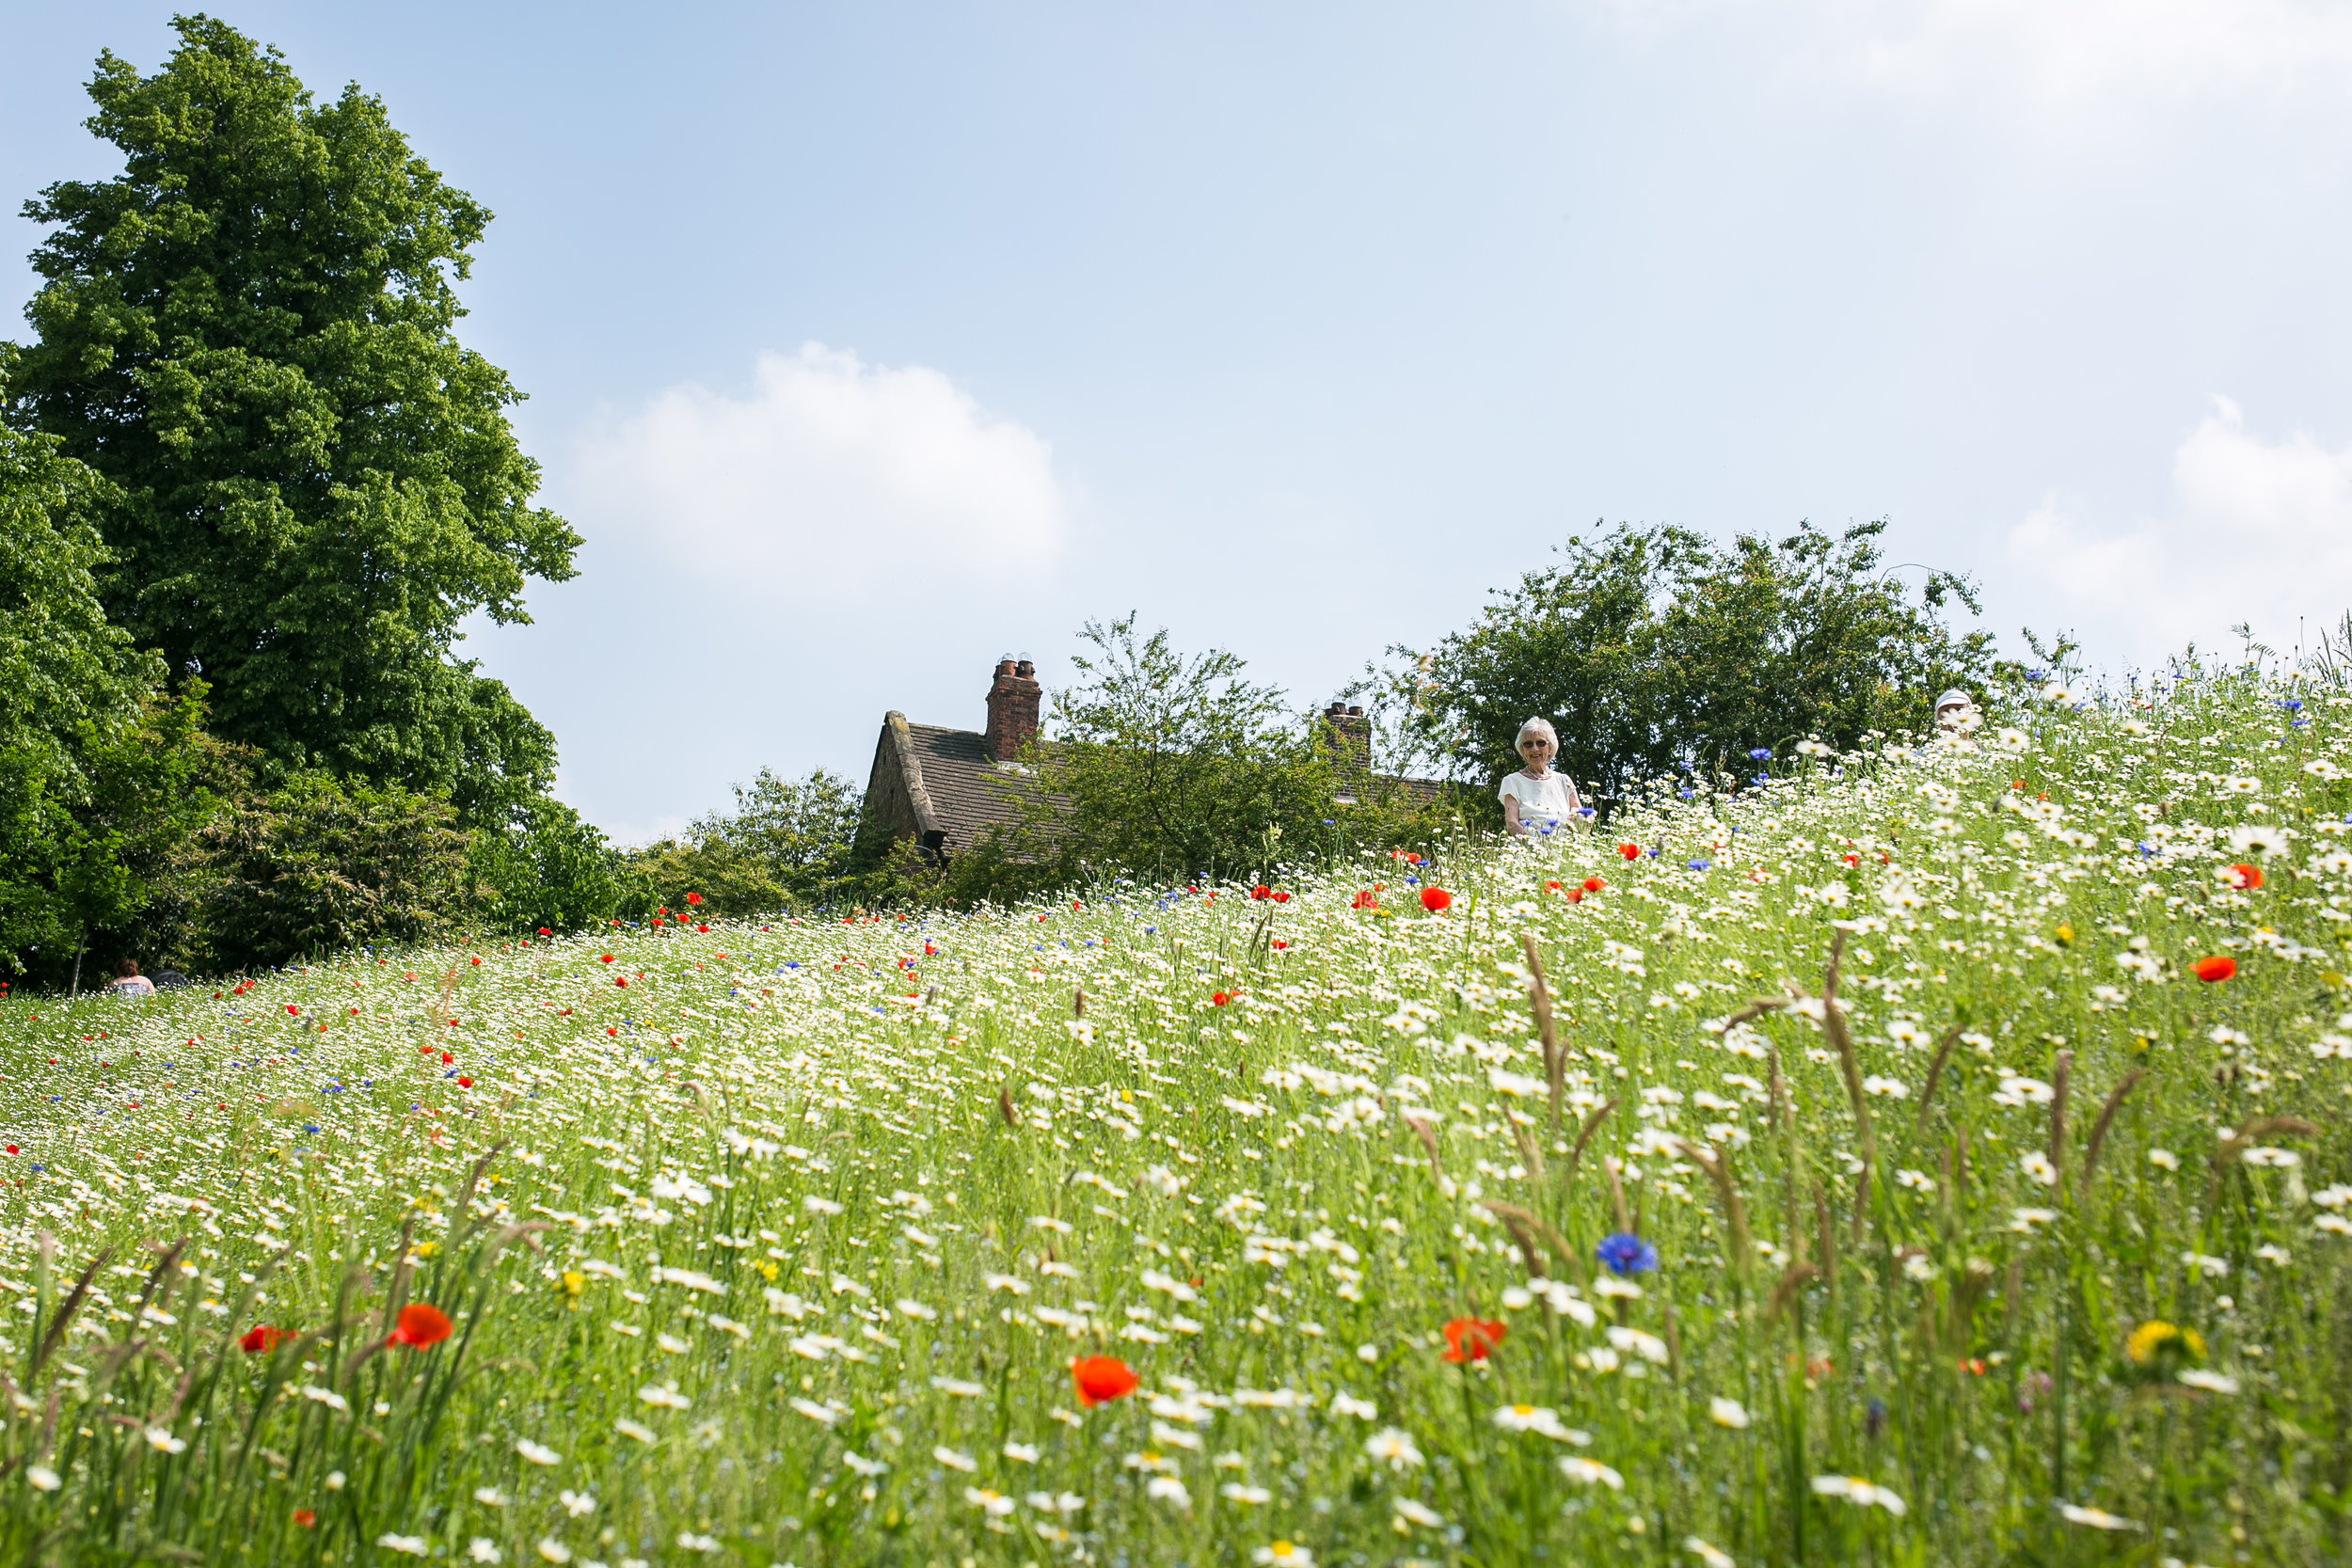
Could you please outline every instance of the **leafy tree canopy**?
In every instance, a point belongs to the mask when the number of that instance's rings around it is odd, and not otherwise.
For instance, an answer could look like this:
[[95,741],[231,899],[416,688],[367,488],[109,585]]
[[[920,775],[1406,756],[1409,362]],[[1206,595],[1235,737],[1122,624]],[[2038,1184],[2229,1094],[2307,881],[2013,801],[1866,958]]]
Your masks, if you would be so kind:
[[180,47],[151,77],[105,53],[90,84],[92,132],[121,149],[126,167],[116,179],[53,183],[24,212],[52,230],[31,258],[43,285],[25,310],[38,341],[4,354],[8,420],[49,433],[114,485],[96,513],[112,559],[99,574],[106,610],[133,639],[212,683],[215,729],[293,768],[314,767],[451,793],[468,817],[515,810],[552,774],[553,738],[498,684],[451,656],[465,616],[521,622],[525,580],[570,578],[577,534],[533,499],[541,474],[518,446],[505,413],[521,397],[503,372],[456,341],[456,292],[491,214],[414,154],[377,100],[350,86],[333,103],[316,104],[277,53],[200,14],[176,19]]
[[1610,800],[1645,780],[1689,766],[1715,774],[1745,769],[1753,748],[1784,749],[1810,736],[1845,749],[1869,732],[1924,728],[1938,691],[1957,685],[1980,696],[1994,655],[1990,632],[1957,632],[1944,621],[1949,606],[1978,609],[1971,583],[1949,573],[1931,572],[1915,593],[1882,562],[1880,521],[1831,534],[1806,522],[1779,541],[1743,534],[1725,546],[1684,529],[1619,527],[1597,540],[1570,539],[1561,564],[1524,576],[1517,590],[1502,591],[1474,625],[1425,651],[1394,649],[1410,662],[1391,674],[1385,696],[1424,750],[1462,777],[1497,780],[1515,767],[1518,728],[1531,716],[1551,719],[1561,737],[1558,768]]

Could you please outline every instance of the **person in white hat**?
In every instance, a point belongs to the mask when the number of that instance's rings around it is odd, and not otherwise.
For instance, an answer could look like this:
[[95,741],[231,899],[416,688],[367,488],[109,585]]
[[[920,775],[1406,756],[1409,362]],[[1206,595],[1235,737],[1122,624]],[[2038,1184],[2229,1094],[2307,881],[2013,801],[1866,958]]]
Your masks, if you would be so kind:
[[1973,700],[1965,691],[1954,689],[1946,690],[1937,698],[1934,710],[1935,722],[1940,729],[1955,733],[1965,733],[1979,727],[1980,719]]

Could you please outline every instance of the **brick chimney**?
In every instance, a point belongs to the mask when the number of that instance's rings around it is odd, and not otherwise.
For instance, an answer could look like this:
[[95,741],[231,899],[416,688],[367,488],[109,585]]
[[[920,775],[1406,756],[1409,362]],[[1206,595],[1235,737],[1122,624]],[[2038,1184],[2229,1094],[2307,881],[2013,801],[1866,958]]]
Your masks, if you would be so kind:
[[1041,686],[1035,677],[1034,663],[1025,658],[1016,661],[1009,654],[999,660],[986,699],[988,717],[983,747],[993,762],[1007,763],[1016,761],[1022,748],[1036,737],[1040,725]]
[[1328,705],[1323,717],[1327,741],[1343,780],[1353,781],[1367,775],[1371,772],[1371,738],[1369,722],[1361,706],[1334,702]]

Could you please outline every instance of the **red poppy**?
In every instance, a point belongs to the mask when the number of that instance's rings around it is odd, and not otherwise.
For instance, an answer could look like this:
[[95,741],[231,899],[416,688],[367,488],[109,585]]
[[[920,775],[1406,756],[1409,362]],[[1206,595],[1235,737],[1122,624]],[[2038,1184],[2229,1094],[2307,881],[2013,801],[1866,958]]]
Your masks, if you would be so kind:
[[1076,1396],[1082,1406],[1089,1408],[1125,1397],[1137,1387],[1140,1379],[1124,1363],[1115,1357],[1092,1356],[1073,1360],[1072,1370]]
[[470,964],[474,966],[479,966],[483,960],[476,955],[469,959]]
[[1279,891],[1272,895],[1273,901],[1279,904],[1288,902],[1291,895],[1288,892]]
[[1581,902],[1584,896],[1584,892],[1581,886],[1568,888],[1564,895],[1570,904],[1577,904]]
[[698,924],[695,928],[699,933],[707,933],[710,927],[706,924]]
[[1272,890],[1264,884],[1259,884],[1252,887],[1249,895],[1253,900],[1266,900],[1272,896]]
[[1466,1317],[1453,1320],[1444,1324],[1442,1331],[1449,1345],[1442,1359],[1456,1364],[1485,1360],[1505,1337],[1507,1326],[1501,1321],[1484,1321]]
[[1232,999],[1226,991],[1219,990],[1213,992],[1211,999],[1214,1006],[1224,1006]]
[[308,1509],[297,1509],[293,1512],[292,1520],[299,1528],[310,1528],[315,1527],[316,1519],[314,1512]]
[[1274,950],[1287,950],[1288,942],[1279,939],[1273,939],[1270,944]]
[[414,1348],[425,1348],[448,1338],[453,1331],[452,1320],[440,1308],[427,1304],[416,1303],[402,1307],[390,1338],[391,1342]]
[[1375,909],[1377,905],[1377,897],[1371,889],[1363,889],[1356,894],[1350,907],[1357,910]]
[[1453,895],[1442,888],[1433,886],[1423,888],[1420,895],[1420,901],[1425,910],[1432,912],[1438,912],[1447,910],[1453,901]]
[[2233,887],[2243,890],[2260,889],[2264,884],[2264,874],[2257,866],[2245,863],[2233,863],[2228,868],[2227,879]]
[[1604,880],[1597,877],[1588,877],[1581,884],[1583,891],[1590,893],[1597,893],[1603,890],[1606,885]]
[[460,1087],[471,1087],[473,1081],[469,1076],[461,1075],[456,1081]]
[[248,1354],[262,1354],[273,1350],[280,1343],[294,1336],[289,1332],[263,1324],[255,1326],[238,1339],[241,1349]]
[[617,1027],[608,1026],[607,1033],[609,1037],[617,1037]]
[[2234,976],[2237,967],[2233,958],[2226,956],[2211,956],[2200,959],[2194,966],[2194,972],[2200,980],[2208,983],[2225,981]]
[[608,964],[615,961],[613,955],[608,953],[599,956],[599,961]]
[[615,986],[622,989],[626,989],[628,983],[626,976],[615,976],[614,981]]
[[290,1004],[285,1006],[285,1010],[288,1015],[293,1016],[298,1016],[299,1010],[298,1006]]
[[1557,879],[1545,882],[1545,891],[1549,892],[1560,892],[1563,885]]
[[1632,861],[1638,859],[1641,853],[1641,847],[1634,843],[1625,843],[1618,846],[1618,851],[1622,857],[1629,861]]
[[690,892],[686,896],[686,902],[691,906],[700,904],[703,900],[702,895],[695,892]]
[[545,927],[538,927],[537,934],[543,937],[551,936],[551,929]]

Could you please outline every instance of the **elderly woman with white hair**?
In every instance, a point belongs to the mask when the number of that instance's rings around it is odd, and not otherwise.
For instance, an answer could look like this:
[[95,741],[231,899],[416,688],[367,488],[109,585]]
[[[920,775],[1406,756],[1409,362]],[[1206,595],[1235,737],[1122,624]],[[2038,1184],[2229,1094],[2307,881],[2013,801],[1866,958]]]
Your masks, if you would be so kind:
[[1503,778],[1499,791],[1507,832],[1523,839],[1577,820],[1583,804],[1572,783],[1549,767],[1558,751],[1557,734],[1549,721],[1532,717],[1520,728],[1515,745],[1526,767]]
[[1973,698],[1964,689],[1947,689],[1935,700],[1934,721],[1939,729],[1963,735],[1979,727],[1981,719]]

